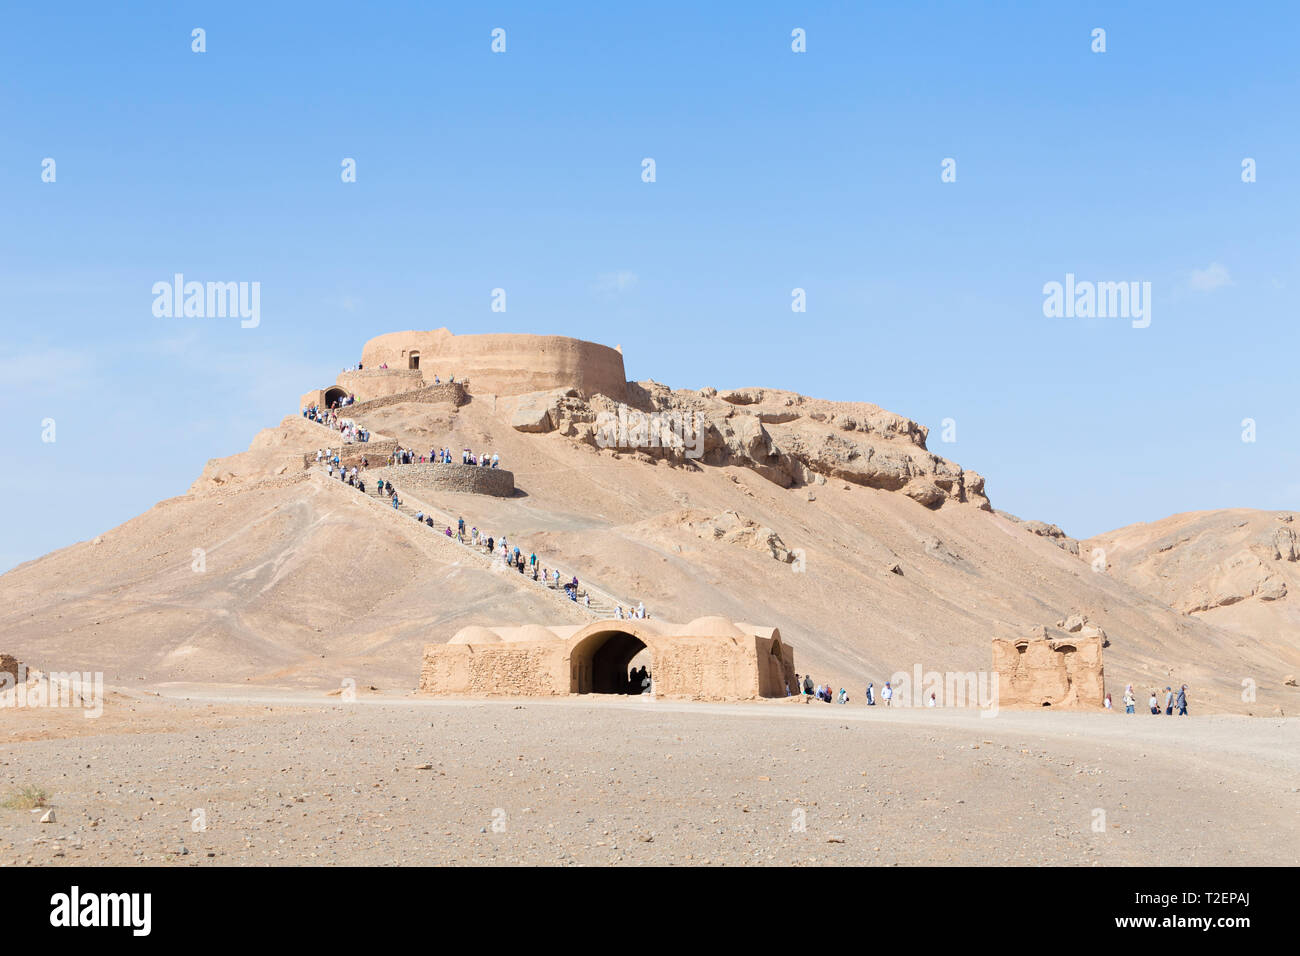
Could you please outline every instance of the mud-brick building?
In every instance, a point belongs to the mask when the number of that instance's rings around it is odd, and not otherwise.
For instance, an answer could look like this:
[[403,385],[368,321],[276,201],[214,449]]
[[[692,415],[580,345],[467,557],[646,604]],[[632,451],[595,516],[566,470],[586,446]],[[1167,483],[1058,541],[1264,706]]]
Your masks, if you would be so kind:
[[683,626],[650,619],[596,621],[582,626],[466,627],[445,642],[425,646],[419,690],[433,694],[529,696],[635,693],[630,671],[645,665],[651,677],[655,696],[711,700],[731,700],[786,696],[786,688],[796,688],[793,651],[775,628],[731,622],[719,617],[701,617]]

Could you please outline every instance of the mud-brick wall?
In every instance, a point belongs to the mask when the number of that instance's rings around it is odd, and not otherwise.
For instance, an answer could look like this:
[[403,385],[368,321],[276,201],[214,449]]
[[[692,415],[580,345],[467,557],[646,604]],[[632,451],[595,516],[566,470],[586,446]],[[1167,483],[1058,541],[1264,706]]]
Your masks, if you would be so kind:
[[564,660],[566,649],[562,641],[551,643],[509,643],[476,645],[430,644],[425,647],[421,669],[420,690],[425,693],[527,696],[545,696],[567,694],[569,690]]
[[448,383],[426,386],[399,392],[364,401],[358,401],[355,405],[345,407],[342,411],[346,415],[360,414],[397,404],[409,402],[428,404],[448,404],[458,407],[467,401],[465,387],[459,382],[454,384]]
[[341,372],[336,379],[336,385],[356,396],[358,402],[380,398],[419,388],[423,385],[422,373],[418,370],[402,368],[384,369],[367,369]]
[[708,699],[751,699],[759,696],[758,665],[753,638],[705,638],[676,637],[651,642],[651,674],[656,695]]
[[997,693],[999,706],[1100,707],[1103,702],[1105,692],[1101,637],[1071,635],[1069,640],[1017,640],[995,639],[993,643],[993,666],[998,678]]
[[[514,474],[508,470],[457,464],[419,463],[372,468],[366,473],[371,477],[393,482],[401,495],[403,488],[419,498],[421,491],[440,492],[463,492],[509,498],[515,493]],[[370,455],[370,461],[374,464],[376,456]]]
[[619,402],[626,398],[626,379],[622,353],[613,348],[568,337],[494,333],[456,336],[445,328],[431,331],[409,331],[389,333],[369,340],[363,348],[363,362],[368,370],[386,362],[391,366],[407,367],[411,352],[419,352],[421,372],[428,381],[436,373],[446,378],[453,373],[458,381],[468,381],[475,394],[517,395],[560,387],[575,387],[587,394],[601,393]]
[[[322,445],[322,449],[328,448],[339,454],[341,465],[345,467],[361,466],[361,459],[365,457],[374,471],[376,465],[384,465],[395,452],[398,446],[396,439],[388,439],[363,442],[343,443],[340,439],[331,444],[327,443]],[[315,451],[304,453],[303,458],[305,468],[317,465]],[[321,463],[325,464],[323,457]]]

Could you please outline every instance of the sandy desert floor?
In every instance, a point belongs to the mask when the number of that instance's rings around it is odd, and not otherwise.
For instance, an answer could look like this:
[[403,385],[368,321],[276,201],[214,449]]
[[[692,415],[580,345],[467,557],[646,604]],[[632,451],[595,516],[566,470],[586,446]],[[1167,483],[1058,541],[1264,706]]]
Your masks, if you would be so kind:
[[56,822],[40,824],[41,811],[0,807],[0,865],[518,864],[859,864],[1240,865],[1300,863],[1300,720],[1292,718],[1162,717],[1078,713],[927,711],[781,702],[712,704],[634,699],[446,700],[367,693],[351,704],[313,692],[200,685],[112,693],[99,720],[59,710],[0,711],[0,791],[31,785],[46,791]]

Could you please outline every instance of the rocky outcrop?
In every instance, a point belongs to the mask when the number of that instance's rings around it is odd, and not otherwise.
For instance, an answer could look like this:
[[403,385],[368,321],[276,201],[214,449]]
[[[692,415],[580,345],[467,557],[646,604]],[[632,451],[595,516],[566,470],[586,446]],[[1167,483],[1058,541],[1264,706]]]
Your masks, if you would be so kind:
[[762,400],[763,394],[762,389],[739,389],[720,394],[719,397],[724,401],[736,405],[746,406],[756,404]]
[[1286,597],[1287,583],[1254,554],[1245,549],[1228,558],[1203,579],[1192,586],[1189,597],[1181,608],[1187,613],[1195,613],[1226,606],[1254,597],[1264,601],[1274,601]]
[[1075,634],[1085,637],[1099,638],[1103,647],[1109,646],[1110,642],[1104,630],[1098,625],[1090,620],[1086,614],[1074,612],[1065,618],[1056,622],[1056,628],[1068,634]]
[[1275,529],[1272,535],[1268,540],[1268,547],[1274,560],[1294,562],[1300,559],[1300,545],[1298,545],[1296,531],[1290,527],[1283,526]]
[[523,395],[514,403],[510,421],[521,432],[557,432],[576,441],[615,453],[636,453],[677,465],[737,466],[747,468],[781,487],[801,486],[829,478],[879,490],[900,491],[927,508],[935,509],[951,501],[972,503],[989,511],[983,477],[926,450],[927,429],[912,421],[869,404],[829,402],[771,389],[739,389],[719,394],[712,390],[674,391],[656,382],[628,383],[629,403],[615,402],[602,395],[584,398],[574,389],[557,389]]
[[1055,525],[1040,521],[1022,519],[1005,511],[997,511],[997,514],[1019,525],[1031,533],[1048,539],[1062,549],[1076,556],[1080,555],[1080,545],[1078,540],[1067,535],[1062,529]]
[[1298,552],[1296,512],[1230,509],[1183,513],[1152,522],[1129,525],[1081,543],[1086,554],[1104,553],[1106,573],[1156,598],[1176,610],[1251,638],[1252,643],[1296,649],[1300,640],[1300,611],[1288,586],[1295,582]]
[[550,390],[525,394],[516,400],[510,422],[511,426],[518,431],[528,433],[545,433],[555,430],[559,424],[561,406],[566,398],[578,398],[578,391],[570,388],[558,388]]
[[775,531],[741,515],[733,510],[727,510],[715,516],[686,518],[681,525],[690,530],[700,538],[743,547],[766,555],[782,563],[792,563],[795,557]]

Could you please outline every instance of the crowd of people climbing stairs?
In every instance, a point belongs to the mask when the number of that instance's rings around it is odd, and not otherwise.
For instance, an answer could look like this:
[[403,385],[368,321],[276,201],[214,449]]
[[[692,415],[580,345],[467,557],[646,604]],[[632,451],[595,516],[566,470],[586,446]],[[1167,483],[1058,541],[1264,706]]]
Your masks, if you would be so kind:
[[[415,450],[399,446],[389,458],[388,465],[400,465],[422,463],[441,463],[450,464],[454,463],[454,455],[450,448],[432,449],[426,455]],[[461,464],[494,468],[500,468],[500,459],[498,454],[473,454],[468,447],[461,451]]]
[[[560,571],[541,564],[535,552],[525,557],[521,548],[512,545],[504,534],[499,537],[475,527],[466,528],[465,519],[460,517],[455,530],[447,524],[441,533],[467,547],[481,549],[507,569],[511,569],[553,590],[562,590],[570,601],[591,608],[591,593],[582,590],[577,575],[565,582]],[[316,460],[327,476],[367,494],[365,473],[371,464],[364,455],[358,465],[343,465],[339,452],[331,448],[317,450]],[[410,449],[399,448],[387,460],[388,465],[405,464],[428,460],[450,462],[450,449],[433,450],[427,460]],[[394,482],[390,479],[381,478],[376,481],[375,494],[397,511],[401,509],[402,501]],[[649,616],[642,601],[634,607],[615,604],[614,612],[617,619],[643,619]],[[499,456],[495,454],[474,456],[466,448],[462,454],[462,462],[483,467],[499,467]],[[417,522],[435,530],[437,525],[432,515],[418,510],[414,517]]]
[[334,408],[322,411],[318,406],[312,405],[302,410],[302,416],[308,420],[325,426],[339,432],[344,443],[367,442],[371,439],[369,430],[358,425],[350,419],[342,418]]

